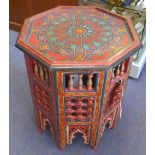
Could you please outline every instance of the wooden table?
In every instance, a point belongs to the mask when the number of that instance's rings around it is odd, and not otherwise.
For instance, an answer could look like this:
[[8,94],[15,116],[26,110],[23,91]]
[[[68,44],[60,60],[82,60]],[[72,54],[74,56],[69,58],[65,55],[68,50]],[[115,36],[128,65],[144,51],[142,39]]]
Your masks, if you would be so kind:
[[122,110],[121,103],[125,91],[129,72],[132,60],[131,56],[141,47],[141,43],[137,34],[130,20],[126,18],[109,12],[98,7],[78,7],[60,6],[42,13],[26,19],[23,26],[16,45],[24,52],[34,107],[38,127],[38,131],[43,131],[46,127],[46,123],[50,125],[53,137],[56,143],[61,149],[65,148],[66,144],[71,144],[73,139],[78,132],[81,133],[85,144],[89,144],[91,147],[96,148],[99,142],[106,125],[109,125],[109,129],[115,127],[117,120],[120,118]]

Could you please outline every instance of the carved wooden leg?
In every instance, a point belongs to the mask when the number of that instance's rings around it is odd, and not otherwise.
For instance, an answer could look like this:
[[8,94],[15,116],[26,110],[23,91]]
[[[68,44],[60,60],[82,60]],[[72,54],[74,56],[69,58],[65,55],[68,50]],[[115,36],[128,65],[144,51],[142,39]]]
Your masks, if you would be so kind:
[[37,123],[37,131],[39,132],[43,132],[44,130],[42,122],[41,114],[42,113],[38,110],[35,111]]
[[[95,139],[95,143],[90,143],[90,146],[94,149],[96,149],[97,148],[101,138],[99,134],[94,137]],[[97,142],[96,140],[97,137]]]
[[[101,138],[100,135],[97,135],[97,141],[96,142],[92,144],[91,142],[90,146],[94,149],[96,149],[99,143]],[[96,136],[95,135],[95,137],[96,137]]]
[[[66,132],[66,128],[65,127],[61,127],[60,134],[60,139],[58,140],[60,140],[59,144],[59,148],[63,150],[63,148],[64,150],[67,143],[66,141],[67,137],[65,136],[67,136]],[[65,131],[65,132],[64,133],[64,131]]]
[[93,145],[92,147],[93,149],[97,149],[97,145]]
[[116,111],[113,122],[111,126],[111,128],[115,128],[117,123],[120,118],[120,105],[116,110]]
[[64,150],[65,149],[65,145],[61,144],[59,145],[60,149]]

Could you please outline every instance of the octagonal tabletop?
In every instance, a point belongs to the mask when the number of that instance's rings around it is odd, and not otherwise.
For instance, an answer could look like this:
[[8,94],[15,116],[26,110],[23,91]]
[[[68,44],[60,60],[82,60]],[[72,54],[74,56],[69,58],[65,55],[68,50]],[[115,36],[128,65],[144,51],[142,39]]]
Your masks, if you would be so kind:
[[53,67],[68,66],[98,66],[107,67],[121,60],[130,54],[132,54],[137,49],[141,47],[141,43],[139,38],[130,20],[126,18],[109,12],[101,8],[97,7],[78,7],[60,6],[55,8],[36,15],[26,19],[22,28],[21,32],[17,41],[17,46],[23,49],[23,51],[31,55]]

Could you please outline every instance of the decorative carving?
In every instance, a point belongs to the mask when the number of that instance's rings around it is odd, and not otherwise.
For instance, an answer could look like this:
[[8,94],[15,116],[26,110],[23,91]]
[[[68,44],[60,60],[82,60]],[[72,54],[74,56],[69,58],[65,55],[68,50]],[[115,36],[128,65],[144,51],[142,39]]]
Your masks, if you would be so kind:
[[49,80],[48,73],[46,68],[44,68],[44,71],[45,79],[48,83]]
[[[52,126],[49,119],[48,118],[48,117],[39,110],[38,109],[39,115],[39,117],[42,131],[43,129],[44,131],[46,127],[46,123],[48,123],[52,129]],[[53,134],[53,129],[52,132]]]
[[34,59],[30,59],[32,60],[32,71],[36,77],[48,83],[49,82],[48,71],[48,70],[36,61]]
[[111,89],[108,96],[107,104],[105,114],[106,116],[108,112],[109,113],[112,109],[113,110],[114,107],[121,103],[121,101],[123,94],[123,86],[124,88],[122,81],[121,80],[116,83],[115,84]]
[[121,67],[121,75],[123,75],[125,71],[125,64],[124,63],[126,62],[122,62]]
[[37,64],[33,59],[34,67],[34,72],[37,77],[38,75],[38,68]]
[[65,83],[64,87],[66,91],[93,91],[93,90],[95,91],[97,87],[97,74],[99,73],[89,73],[85,72],[87,73],[76,73],[64,74],[65,79],[64,83]]
[[116,73],[116,77],[118,78],[120,74],[120,65],[118,65]]
[[108,127],[111,128],[112,128],[114,123],[116,113],[116,109],[114,112],[105,117],[102,123],[104,125],[102,125],[101,138],[102,136],[104,131],[107,124],[108,124]]
[[43,70],[41,65],[39,65],[39,74],[41,79],[44,80],[44,75]]
[[83,81],[82,80],[83,74],[79,74],[78,89],[81,90],[83,87]]
[[93,119],[94,104],[95,100],[94,97],[65,97],[65,107],[66,111],[65,109],[66,119],[68,121],[92,121]]
[[[109,122],[109,127],[112,128],[121,112],[121,99],[124,88],[121,84],[123,80],[126,82],[128,73],[128,60],[123,60],[125,58],[130,56],[135,51],[128,51],[128,46],[132,49],[138,49],[141,45],[137,35],[134,30],[130,26],[131,22],[102,10],[101,8],[92,7],[88,8],[82,7],[62,7],[62,6],[46,12],[38,16],[32,17],[32,20],[26,20],[22,33],[19,37],[17,44],[23,49],[27,49],[27,66],[29,75],[30,83],[37,119],[39,129],[45,129],[46,122],[49,122],[53,129],[56,142],[62,149],[65,148],[66,144],[71,144],[74,137],[75,137],[75,133],[79,132],[83,134],[84,141],[87,145],[89,143],[92,147],[96,147],[99,142],[102,128],[104,129],[106,124]],[[113,68],[114,65],[120,61],[124,61],[123,64],[119,64]],[[35,55],[35,60],[32,59],[30,55]],[[68,17],[67,18],[63,18],[67,13]],[[53,28],[49,30],[49,25]],[[90,30],[94,27],[93,31]],[[136,37],[130,37],[134,35]],[[73,14],[75,18],[73,19]],[[81,21],[83,22],[81,26]],[[112,73],[113,75],[111,80]]]
[[112,78],[115,78],[115,69],[114,67],[112,74]]
[[49,103],[50,103],[50,97],[47,92],[43,90],[37,85],[35,85],[34,88],[34,93],[35,99],[37,106],[39,106],[44,109],[48,112],[50,112],[51,107]]
[[92,90],[92,82],[93,74],[88,74],[88,78],[87,87],[88,90]]
[[69,76],[68,89],[71,90],[73,89],[73,75],[71,73]]
[[69,127],[68,125],[66,131],[67,129],[67,144],[72,144],[72,140],[75,138],[75,134],[78,133],[78,132],[83,134],[83,136],[82,136],[84,140],[84,143],[87,144],[89,143],[89,126],[84,126],[80,125],[82,126],[74,125],[75,126],[70,125]]
[[127,73],[127,69],[129,65],[129,59],[127,59],[120,64],[111,70],[112,72],[111,84],[114,85],[112,84],[116,82],[120,79],[124,80],[122,79],[127,78],[128,74]]

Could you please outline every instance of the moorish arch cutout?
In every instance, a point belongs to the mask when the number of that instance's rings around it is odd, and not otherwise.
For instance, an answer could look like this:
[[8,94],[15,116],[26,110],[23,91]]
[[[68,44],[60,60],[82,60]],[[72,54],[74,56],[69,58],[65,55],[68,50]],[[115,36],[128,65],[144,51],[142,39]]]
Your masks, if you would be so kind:
[[74,125],[73,126],[71,125],[66,127],[67,135],[67,144],[72,144],[72,140],[75,138],[75,134],[77,133],[81,133],[82,135],[83,140],[84,138],[84,143],[87,144],[89,143],[89,130],[90,130],[89,126],[80,125],[82,126]]

